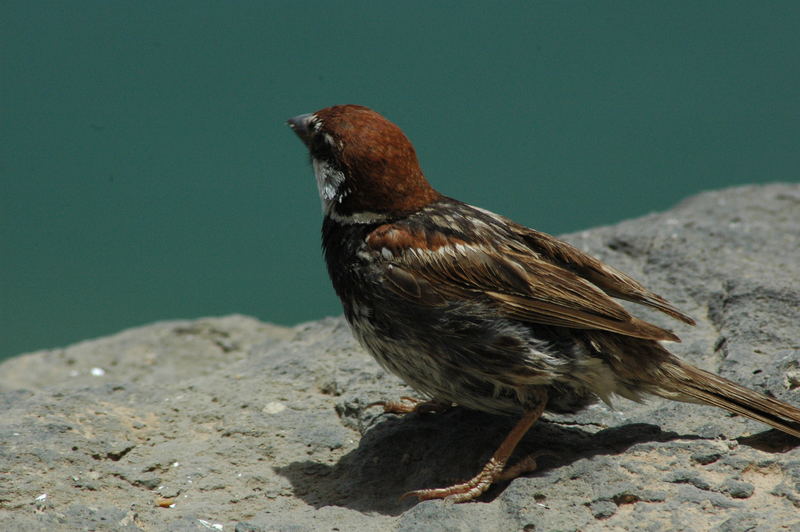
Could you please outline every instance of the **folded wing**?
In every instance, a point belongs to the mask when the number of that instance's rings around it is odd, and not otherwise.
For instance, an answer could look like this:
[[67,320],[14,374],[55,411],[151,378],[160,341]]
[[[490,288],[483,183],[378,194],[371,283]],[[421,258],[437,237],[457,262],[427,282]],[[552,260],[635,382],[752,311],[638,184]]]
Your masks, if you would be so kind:
[[411,229],[399,223],[379,227],[367,239],[368,247],[385,257],[390,256],[390,266],[386,271],[386,286],[398,295],[422,305],[442,305],[450,301],[482,301],[494,307],[498,314],[526,322],[572,328],[604,330],[646,339],[680,341],[673,333],[635,317],[611,297],[617,297],[656,308],[684,322],[694,324],[693,320],[631,278],[576,249],[548,235],[520,227],[521,232],[513,247],[501,244],[468,242],[446,237],[436,229]]

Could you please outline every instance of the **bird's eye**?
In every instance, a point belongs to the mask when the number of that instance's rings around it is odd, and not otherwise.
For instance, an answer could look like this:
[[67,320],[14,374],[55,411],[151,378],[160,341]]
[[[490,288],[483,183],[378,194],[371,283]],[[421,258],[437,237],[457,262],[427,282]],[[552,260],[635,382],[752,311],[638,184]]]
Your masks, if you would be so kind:
[[330,154],[333,149],[334,145],[333,139],[329,133],[321,132],[314,132],[311,136],[310,148],[312,152],[319,155]]

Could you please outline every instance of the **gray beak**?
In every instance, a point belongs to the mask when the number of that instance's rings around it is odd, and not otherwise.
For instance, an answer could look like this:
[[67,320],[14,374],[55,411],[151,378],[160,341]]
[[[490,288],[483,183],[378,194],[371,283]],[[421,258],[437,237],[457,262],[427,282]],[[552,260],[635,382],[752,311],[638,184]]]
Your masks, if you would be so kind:
[[309,124],[312,113],[306,113],[294,117],[287,120],[287,124],[300,138],[304,143],[308,144],[309,136],[310,132],[309,128]]

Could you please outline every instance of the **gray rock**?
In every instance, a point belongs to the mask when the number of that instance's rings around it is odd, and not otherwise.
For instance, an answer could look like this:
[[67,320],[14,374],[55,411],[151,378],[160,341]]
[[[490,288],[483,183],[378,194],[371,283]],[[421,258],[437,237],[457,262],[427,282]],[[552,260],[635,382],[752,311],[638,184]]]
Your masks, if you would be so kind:
[[669,474],[662,479],[667,482],[686,484],[689,484],[701,490],[710,490],[711,486],[702,476],[699,472],[692,470],[688,470],[682,469]]
[[728,479],[721,485],[721,491],[730,495],[731,497],[739,499],[745,499],[751,497],[753,494],[755,489],[754,485],[748,482],[744,482],[733,479]]
[[613,501],[605,500],[601,500],[590,503],[589,507],[593,516],[597,519],[606,519],[614,515],[617,511],[617,505]]
[[[516,456],[542,451],[537,472],[491,488],[479,501],[455,506],[435,500],[419,504],[398,497],[407,490],[445,485],[473,476],[515,421],[455,408],[444,413],[398,417],[365,407],[374,401],[411,393],[400,381],[386,374],[356,345],[341,317],[287,328],[272,326],[240,315],[191,321],[163,322],[59,349],[23,355],[0,364],[0,529],[5,530],[440,530],[772,530],[777,522],[790,530],[800,530],[800,448],[796,440],[753,422],[707,407],[654,400],[640,405],[619,399],[614,410],[600,404],[574,416],[550,416],[530,430]],[[800,185],[772,185],[711,192],[688,199],[670,211],[566,236],[567,240],[630,273],[698,319],[694,329],[640,308],[637,314],[676,331],[684,341],[670,348],[694,364],[800,405]]]

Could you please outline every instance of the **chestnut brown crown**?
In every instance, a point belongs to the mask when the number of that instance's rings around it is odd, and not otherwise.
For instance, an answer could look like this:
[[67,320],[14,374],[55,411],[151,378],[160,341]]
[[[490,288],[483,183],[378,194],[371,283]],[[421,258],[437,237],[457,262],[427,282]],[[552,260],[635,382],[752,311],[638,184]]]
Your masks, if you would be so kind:
[[308,147],[325,210],[339,216],[346,216],[367,212],[390,215],[412,212],[442,197],[430,185],[421,171],[415,150],[400,128],[373,110],[360,105],[337,105],[289,119],[288,124]]

